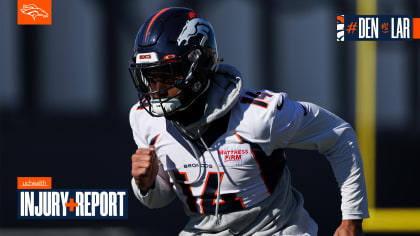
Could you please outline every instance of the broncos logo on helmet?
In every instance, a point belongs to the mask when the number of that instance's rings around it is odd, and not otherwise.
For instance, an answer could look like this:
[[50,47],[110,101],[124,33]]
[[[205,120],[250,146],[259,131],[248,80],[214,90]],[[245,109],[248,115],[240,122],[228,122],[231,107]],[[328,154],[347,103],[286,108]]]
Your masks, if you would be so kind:
[[[188,43],[189,39],[198,35],[199,34],[201,34],[207,37],[210,30],[210,28],[206,22],[208,22],[207,21],[201,18],[195,18],[191,20],[188,20],[177,40],[178,44],[178,46],[184,45],[188,45]],[[186,41],[185,42],[185,43],[182,42]]]

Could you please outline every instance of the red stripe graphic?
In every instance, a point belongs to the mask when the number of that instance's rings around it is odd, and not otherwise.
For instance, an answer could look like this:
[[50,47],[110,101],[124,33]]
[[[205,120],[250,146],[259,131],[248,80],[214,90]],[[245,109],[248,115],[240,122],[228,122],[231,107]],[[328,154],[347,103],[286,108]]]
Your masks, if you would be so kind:
[[145,43],[151,26],[158,16],[169,9],[171,8],[166,8],[164,9],[163,9],[160,11],[153,17],[148,26],[145,37]]

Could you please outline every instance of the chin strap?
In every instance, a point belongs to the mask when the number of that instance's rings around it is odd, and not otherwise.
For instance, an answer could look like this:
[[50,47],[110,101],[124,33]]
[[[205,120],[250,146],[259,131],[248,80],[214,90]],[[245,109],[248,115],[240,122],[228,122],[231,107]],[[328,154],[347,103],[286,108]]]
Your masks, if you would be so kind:
[[156,114],[162,116],[166,114],[167,112],[171,112],[175,110],[181,106],[182,104],[179,98],[173,98],[165,102],[162,102],[161,99],[151,99],[150,103],[151,107],[151,111]]

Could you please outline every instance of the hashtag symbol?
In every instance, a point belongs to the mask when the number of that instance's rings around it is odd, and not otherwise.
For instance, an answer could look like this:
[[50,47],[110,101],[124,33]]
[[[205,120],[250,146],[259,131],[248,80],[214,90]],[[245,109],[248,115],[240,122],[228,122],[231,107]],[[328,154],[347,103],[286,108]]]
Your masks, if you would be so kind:
[[351,22],[350,26],[349,24],[346,30],[349,35],[351,31],[351,34],[353,34],[357,27],[357,22]]

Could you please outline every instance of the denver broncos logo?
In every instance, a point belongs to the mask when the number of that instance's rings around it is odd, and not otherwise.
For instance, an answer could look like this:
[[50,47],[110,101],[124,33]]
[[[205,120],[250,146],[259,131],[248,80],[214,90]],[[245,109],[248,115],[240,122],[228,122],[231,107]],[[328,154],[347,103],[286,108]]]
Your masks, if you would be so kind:
[[344,41],[344,15],[339,15],[341,16],[337,16],[337,41]]
[[32,16],[34,21],[35,21],[37,16],[43,16],[41,17],[46,18],[48,17],[48,13],[44,10],[40,8],[39,8],[34,4],[30,4],[26,5],[24,4],[22,9],[19,10],[24,14]]
[[210,27],[206,22],[206,21],[200,18],[194,18],[192,19],[187,21],[186,24],[178,37],[177,42],[178,42],[178,46],[184,45],[188,45],[188,43],[189,39],[198,35],[199,34],[201,34],[207,37],[210,30],[211,25]]

